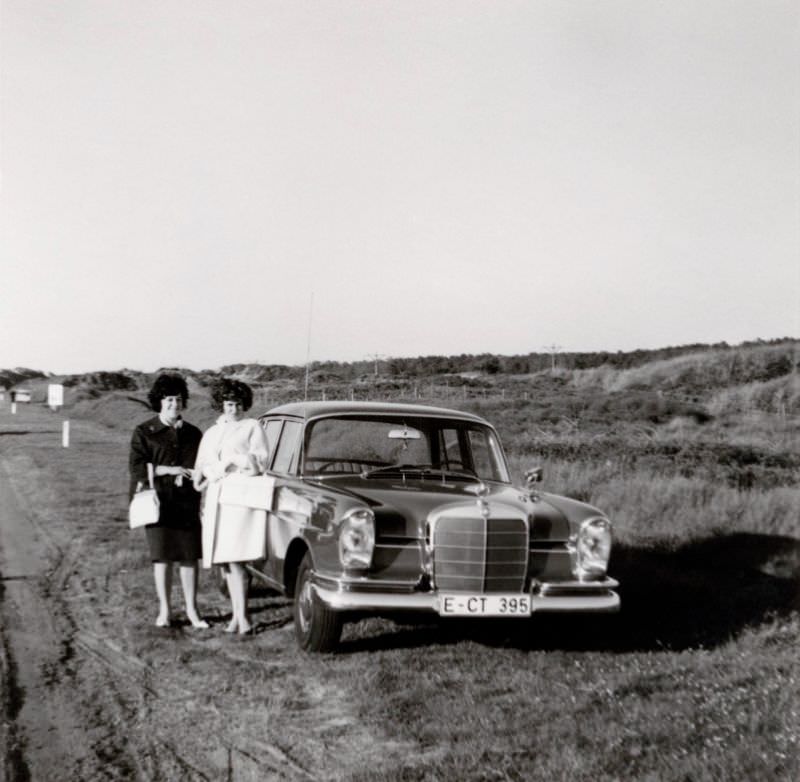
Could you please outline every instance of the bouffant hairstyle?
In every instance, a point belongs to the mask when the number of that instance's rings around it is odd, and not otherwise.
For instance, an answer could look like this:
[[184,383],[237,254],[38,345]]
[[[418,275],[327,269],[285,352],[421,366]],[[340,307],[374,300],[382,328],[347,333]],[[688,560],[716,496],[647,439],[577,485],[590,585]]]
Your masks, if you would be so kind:
[[219,411],[223,410],[223,401],[233,401],[241,403],[243,410],[248,410],[252,406],[253,398],[252,390],[247,384],[237,380],[229,378],[222,378],[214,382],[211,391],[211,395],[212,407]]
[[158,376],[148,394],[148,401],[153,411],[160,412],[162,399],[169,396],[180,396],[184,407],[186,406],[189,396],[187,385],[185,380],[181,375],[164,373]]

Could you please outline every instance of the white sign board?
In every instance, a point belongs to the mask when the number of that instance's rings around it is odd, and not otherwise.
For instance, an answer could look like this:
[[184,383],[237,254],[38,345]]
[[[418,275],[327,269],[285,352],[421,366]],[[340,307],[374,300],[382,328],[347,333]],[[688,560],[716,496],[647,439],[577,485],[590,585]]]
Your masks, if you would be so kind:
[[48,384],[48,404],[53,410],[63,405],[64,389],[62,384]]

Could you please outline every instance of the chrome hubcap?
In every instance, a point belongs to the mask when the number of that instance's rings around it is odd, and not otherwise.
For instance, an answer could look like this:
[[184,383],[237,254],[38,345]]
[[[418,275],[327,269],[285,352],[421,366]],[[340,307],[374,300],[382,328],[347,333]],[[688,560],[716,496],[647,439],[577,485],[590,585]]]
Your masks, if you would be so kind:
[[306,633],[310,624],[312,605],[312,588],[310,580],[308,578],[303,582],[298,599],[298,616],[300,624],[300,628],[303,633]]

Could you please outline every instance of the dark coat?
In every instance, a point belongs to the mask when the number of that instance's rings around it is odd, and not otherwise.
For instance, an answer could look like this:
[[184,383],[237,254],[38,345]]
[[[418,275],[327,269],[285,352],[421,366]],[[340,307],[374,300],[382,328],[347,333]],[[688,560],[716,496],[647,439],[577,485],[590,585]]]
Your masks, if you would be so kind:
[[[130,497],[135,492],[137,483],[147,486],[147,464],[193,468],[202,434],[198,428],[184,421],[179,428],[168,427],[157,416],[137,426],[132,434],[129,464],[130,474]],[[158,525],[185,528],[199,526],[199,514],[200,494],[194,490],[191,479],[184,477],[180,487],[175,485],[175,475],[155,476],[155,487],[159,498],[161,511]]]

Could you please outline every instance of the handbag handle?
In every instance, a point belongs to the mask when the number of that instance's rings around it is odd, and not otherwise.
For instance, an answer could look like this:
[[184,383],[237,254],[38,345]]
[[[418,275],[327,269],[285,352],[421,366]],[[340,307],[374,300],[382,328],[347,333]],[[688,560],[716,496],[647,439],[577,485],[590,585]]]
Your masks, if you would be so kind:
[[147,463],[147,468],[148,480],[150,489],[154,489],[154,465],[151,463]]

